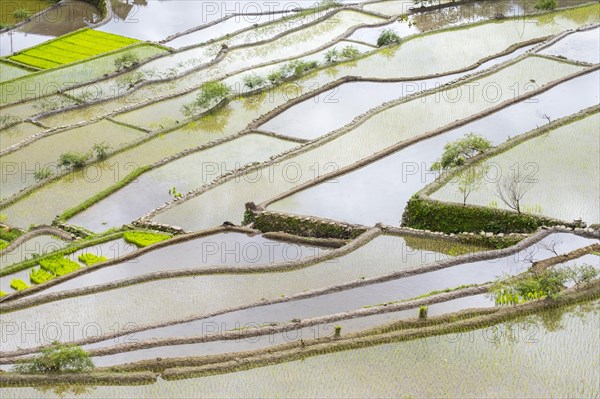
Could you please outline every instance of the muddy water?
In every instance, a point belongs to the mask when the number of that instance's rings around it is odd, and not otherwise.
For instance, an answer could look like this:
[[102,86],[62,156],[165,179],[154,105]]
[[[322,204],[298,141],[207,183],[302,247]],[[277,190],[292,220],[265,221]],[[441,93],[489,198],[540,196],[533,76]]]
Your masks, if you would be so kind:
[[388,101],[427,90],[433,89],[467,74],[473,74],[517,57],[533,47],[525,46],[507,55],[499,57],[484,63],[478,67],[461,74],[453,74],[442,77],[416,81],[410,81],[394,83],[366,82],[356,82],[346,83],[302,102],[285,111],[262,125],[260,129],[306,139],[313,139],[339,128],[349,123],[358,116],[373,108]]
[[542,54],[552,55],[566,58],[571,60],[591,63],[594,64],[600,63],[600,28],[574,33],[567,36],[556,43],[540,52]]
[[[241,218],[245,203],[249,201],[260,203],[318,176],[329,173],[397,143],[420,135],[486,109],[514,96],[514,92],[509,87],[518,87],[526,91],[531,79],[535,78],[538,85],[581,69],[564,63],[552,63],[537,57],[531,57],[483,78],[443,92],[429,95],[392,107],[374,115],[347,133],[308,151],[289,158],[277,165],[270,166],[238,179],[224,183],[200,195],[156,215],[153,220],[180,226],[190,230],[199,229],[221,223],[223,219]],[[488,101],[482,91],[491,85],[500,89],[495,92],[494,101]],[[474,89],[472,100],[465,90],[469,84],[469,90]],[[214,210],[211,204],[216,202],[221,204],[221,208]],[[437,118],[431,118],[431,110],[435,106]],[[545,77],[532,73],[544,70]]]
[[[19,320],[25,326],[39,322],[41,326],[50,321],[63,325],[63,320],[77,320],[82,327],[92,322],[96,327],[93,332],[82,329],[76,330],[72,336],[76,339],[86,336],[108,334],[108,327],[118,324],[122,329],[126,323],[132,323],[136,326],[145,326],[168,321],[175,321],[236,307],[259,303],[263,299],[277,299],[310,290],[381,275],[418,266],[441,257],[432,251],[408,250],[397,237],[373,243],[381,258],[394,253],[401,256],[390,257],[381,265],[373,261],[358,263],[361,268],[350,268],[346,262],[331,262],[290,272],[253,275],[223,275],[190,277],[153,281],[109,291],[52,302],[34,307],[5,314],[2,318],[8,322]],[[482,283],[493,280],[504,272],[512,274],[525,270],[530,266],[529,260],[543,259],[552,255],[540,245],[535,245],[518,254],[494,261],[468,263],[425,274],[412,276],[294,301],[255,307],[252,318],[257,322],[271,321],[277,313],[282,320],[300,319],[341,312],[376,304],[412,298],[439,289],[452,288],[465,284]],[[560,241],[557,252],[562,253],[590,244],[595,241],[567,234],[556,234],[546,239]],[[34,346],[45,337],[38,333],[27,337],[27,342],[6,342],[6,350],[11,350],[17,344],[22,347]],[[148,300],[149,291],[155,297],[160,297],[161,301]],[[178,292],[176,296],[168,294]]]
[[36,180],[34,174],[38,170],[49,170],[54,173],[61,169],[58,164],[59,158],[62,154],[69,152],[92,154],[93,144],[102,143],[110,144],[112,152],[121,146],[143,137],[146,133],[116,124],[108,121],[103,120],[97,123],[51,135],[36,141],[25,147],[0,158],[0,162],[5,173],[3,179],[2,198],[7,198],[30,185],[34,184]]
[[496,146],[507,139],[527,132],[544,123],[540,116],[544,114],[555,120],[596,104],[600,101],[598,92],[595,88],[600,84],[600,72],[594,72],[560,85],[534,98],[506,108],[493,114],[433,138],[417,143],[362,168],[292,195],[270,205],[269,209],[299,214],[319,216],[344,221],[372,225],[379,222],[398,226],[408,198],[436,178],[436,174],[429,170],[432,164],[441,154],[446,143],[471,132],[480,134],[488,139]]
[[[448,257],[438,251],[448,249],[445,242],[426,240],[411,240],[393,236],[381,236],[356,251],[339,258],[321,262],[305,268],[286,272],[234,275],[221,275],[195,276],[154,281],[90,295],[49,303],[25,310],[11,313],[9,319],[29,320],[29,317],[50,317],[55,321],[63,317],[73,317],[73,310],[83,323],[91,322],[100,323],[101,334],[106,334],[105,323],[134,323],[139,326],[200,315],[234,306],[242,306],[265,299],[277,299],[310,290],[377,276],[414,267]],[[142,273],[147,270],[178,269],[185,267],[204,267],[211,259],[214,264],[247,265],[252,266],[257,254],[257,237],[244,238],[249,244],[235,246],[235,242],[227,242],[220,252],[217,244],[228,237],[220,235],[213,239],[206,237],[186,245],[199,256],[193,257],[165,248],[173,256],[158,263],[157,253],[148,254],[148,265],[125,264],[108,267],[103,275],[108,279],[118,278],[120,267],[124,267],[125,273]],[[259,248],[268,265],[269,252],[282,251],[282,257],[290,258],[315,254],[310,247],[299,253],[296,246],[285,243],[275,246],[266,243]],[[99,270],[89,275],[90,280],[78,282],[79,278],[64,283],[71,286],[98,283],[94,275],[103,271]],[[148,292],[161,297],[161,301],[148,301]],[[206,262],[202,262],[202,253],[211,254]],[[122,305],[122,298],[127,298],[128,308]],[[49,289],[61,290],[61,286]],[[32,344],[37,337],[31,336]],[[14,343],[7,342],[8,347]],[[82,330],[81,334],[88,334]]]
[[248,135],[203,151],[192,154],[158,168],[142,175],[132,183],[101,201],[69,220],[69,223],[82,226],[93,231],[98,231],[128,223],[173,198],[169,190],[175,187],[178,192],[183,194],[210,182],[224,173],[237,169],[248,163],[265,159],[272,155],[283,152],[297,145],[296,143],[281,140],[261,135]]
[[[336,326],[342,327],[343,334],[361,331],[387,323],[414,318],[418,315],[418,308],[398,312],[394,312],[318,325],[305,328],[256,337],[206,343],[166,346],[92,358],[96,366],[107,366],[157,358],[167,358],[197,356],[201,356],[252,350],[298,341],[332,337]],[[435,316],[470,308],[490,307],[495,305],[484,295],[477,295],[435,304],[429,307],[429,316]],[[85,350],[119,343],[141,341],[144,333],[136,333],[128,336],[95,344],[83,346]],[[226,325],[219,320],[211,321],[206,320],[200,330],[195,330],[195,335],[208,335],[212,333],[225,331]],[[260,325],[252,320],[247,320],[238,323],[236,328],[252,328]]]
[[[237,372],[190,379],[167,381],[160,379],[155,384],[140,386],[109,386],[85,387],[86,395],[102,398],[176,397],[180,398],[209,397],[254,398],[307,397],[354,397],[369,398],[396,397],[399,391],[415,397],[520,397],[529,398],[552,397],[571,397],[576,392],[578,397],[596,397],[600,395],[598,375],[600,370],[596,355],[600,345],[597,326],[600,321],[599,302],[595,301],[571,307],[547,311],[490,327],[463,333],[445,335],[334,353]],[[55,397],[67,387],[58,385],[53,390],[19,387],[2,389],[3,398],[39,397],[44,398]]]
[[312,6],[316,2],[304,0],[276,2],[263,1],[253,2],[231,2],[217,3],[205,0],[190,2],[179,0],[164,1],[154,0],[148,0],[134,3],[117,1],[113,2],[113,10],[115,17],[107,24],[98,29],[100,30],[136,38],[143,40],[159,41],[179,32],[183,32],[193,27],[202,25],[229,15],[241,13],[243,14],[285,10],[290,10],[299,6],[305,8]]
[[158,249],[145,255],[86,274],[52,287],[33,296],[38,296],[44,294],[97,285],[162,271],[175,270],[191,268],[201,268],[222,265],[257,266],[299,260],[304,258],[326,253],[326,249],[270,240],[259,236],[253,236],[240,233],[221,233]]

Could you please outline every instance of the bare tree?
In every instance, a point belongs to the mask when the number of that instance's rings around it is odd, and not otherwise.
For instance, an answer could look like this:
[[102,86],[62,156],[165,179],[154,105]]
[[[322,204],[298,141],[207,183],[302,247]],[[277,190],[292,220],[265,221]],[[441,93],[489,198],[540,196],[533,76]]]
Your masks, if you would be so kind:
[[558,250],[557,247],[563,242],[560,240],[552,240],[547,244],[543,243],[540,243],[541,247],[553,253],[555,256],[559,256]]
[[496,196],[507,206],[521,214],[521,203],[523,198],[532,186],[532,182],[526,179],[521,177],[519,171],[513,171],[512,173],[504,177],[497,182],[496,187]]
[[472,192],[478,190],[481,186],[483,181],[483,177],[485,173],[485,167],[475,165],[470,167],[459,175],[457,182],[458,183],[457,190],[462,194],[463,198],[463,206],[466,206],[468,198]]

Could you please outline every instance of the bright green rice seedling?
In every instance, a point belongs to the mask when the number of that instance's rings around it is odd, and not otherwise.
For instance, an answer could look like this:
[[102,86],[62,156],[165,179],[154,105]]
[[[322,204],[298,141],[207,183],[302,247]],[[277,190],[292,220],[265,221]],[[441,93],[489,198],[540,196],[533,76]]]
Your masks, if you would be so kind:
[[135,245],[139,247],[145,247],[158,242],[171,238],[171,235],[162,233],[143,232],[135,231],[129,231],[125,232],[123,236],[124,240]]
[[2,297],[8,295],[6,292],[2,291],[0,291],[0,297]]
[[77,270],[81,267],[78,263],[71,260],[67,258],[59,256],[53,256],[48,258],[40,260],[39,265],[45,270],[57,276],[62,276]]
[[41,268],[37,269],[32,269],[30,273],[30,279],[31,283],[37,284],[41,284],[45,282],[54,278],[55,276],[52,274]]
[[[139,42],[138,40],[117,35],[88,29],[84,29],[71,34],[69,34],[17,53],[10,57],[11,60],[39,68],[43,69],[47,69],[83,60],[109,52],[123,48]],[[137,57],[133,53],[130,57]]]
[[13,279],[10,284],[10,287],[18,291],[21,291],[26,289],[30,287],[30,286],[20,279]]
[[107,260],[107,258],[103,256],[99,256],[89,253],[84,253],[86,254],[79,255],[78,259],[82,262],[89,266],[93,265],[97,263],[103,262]]

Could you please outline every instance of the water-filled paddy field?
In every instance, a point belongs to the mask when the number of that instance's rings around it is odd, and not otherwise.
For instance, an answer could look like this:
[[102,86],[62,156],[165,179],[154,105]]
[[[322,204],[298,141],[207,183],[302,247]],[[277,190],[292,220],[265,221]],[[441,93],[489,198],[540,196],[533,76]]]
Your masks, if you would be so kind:
[[[57,3],[23,1],[22,10],[0,9],[0,386],[1,397],[598,397],[598,299],[600,295],[600,178],[599,5],[578,0],[440,2],[364,1],[283,2],[69,1]],[[61,358],[51,367],[48,355],[68,352],[80,360],[70,365]]]

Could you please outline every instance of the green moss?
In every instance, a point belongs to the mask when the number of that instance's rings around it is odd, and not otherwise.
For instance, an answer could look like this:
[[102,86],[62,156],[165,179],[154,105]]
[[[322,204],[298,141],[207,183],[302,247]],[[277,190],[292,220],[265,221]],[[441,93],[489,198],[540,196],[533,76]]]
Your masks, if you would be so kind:
[[30,281],[35,284],[41,284],[45,282],[54,278],[55,276],[52,274],[41,268],[37,269],[32,269],[30,273]]
[[12,279],[10,283],[10,287],[18,291],[21,291],[26,289],[30,287],[30,286],[20,279]]
[[87,253],[79,255],[78,259],[82,262],[89,266],[93,265],[97,263],[103,262],[107,260],[107,258],[103,256],[98,256],[90,253]]
[[77,270],[81,267],[78,263],[70,260],[70,259],[57,255],[39,261],[40,266],[45,270],[57,276],[62,276]]
[[133,244],[139,247],[145,247],[168,239],[172,237],[171,235],[163,233],[159,233],[138,231],[128,231],[123,234],[123,238],[128,242]]
[[[290,234],[308,237],[325,238],[354,239],[367,230],[337,223],[331,223],[323,221],[309,220],[301,220],[297,217],[280,214],[266,214],[261,212],[254,215],[253,218],[255,228],[263,232],[269,232],[278,231],[285,232]],[[244,222],[251,219],[249,216],[245,215]]]
[[416,195],[409,200],[402,218],[402,225],[408,227],[424,230],[440,231],[446,233],[474,232],[510,233],[508,232],[529,233],[536,231],[540,226],[551,226],[561,224],[569,225],[565,222],[529,214],[520,214],[500,209],[472,206],[465,206],[461,204],[445,203],[429,199],[424,199]]

